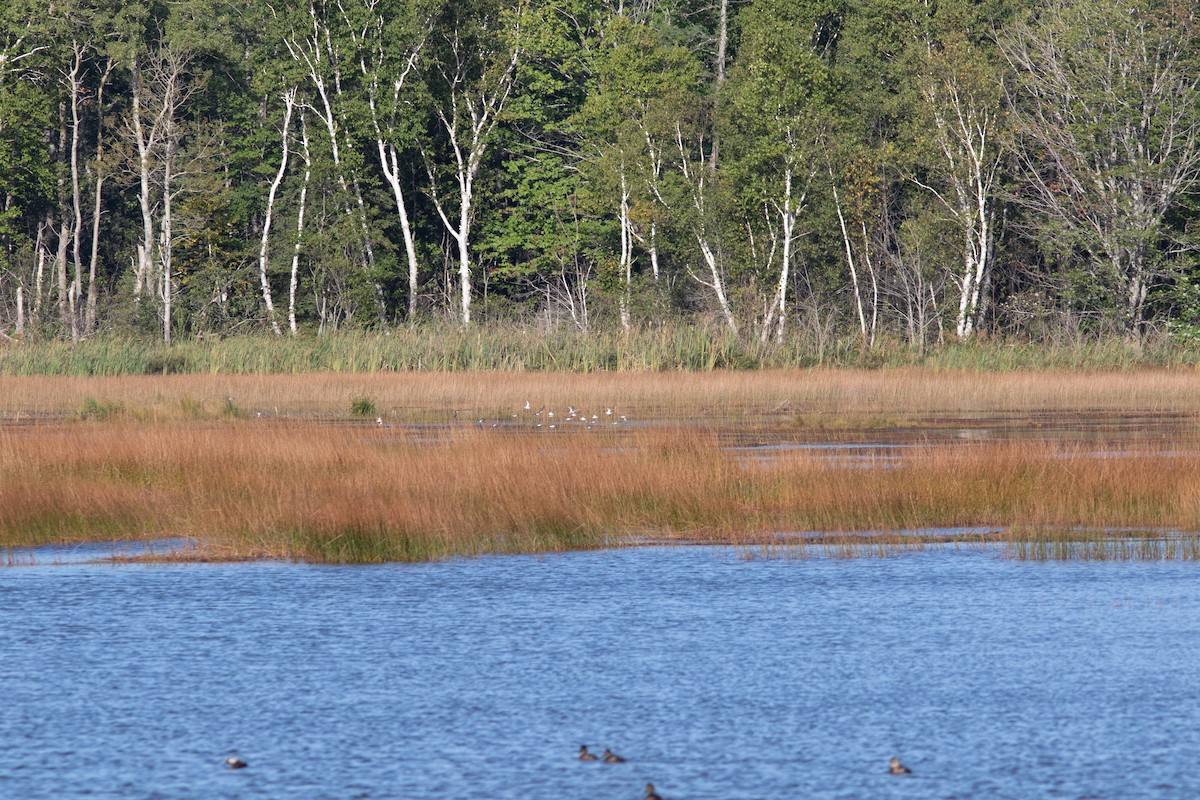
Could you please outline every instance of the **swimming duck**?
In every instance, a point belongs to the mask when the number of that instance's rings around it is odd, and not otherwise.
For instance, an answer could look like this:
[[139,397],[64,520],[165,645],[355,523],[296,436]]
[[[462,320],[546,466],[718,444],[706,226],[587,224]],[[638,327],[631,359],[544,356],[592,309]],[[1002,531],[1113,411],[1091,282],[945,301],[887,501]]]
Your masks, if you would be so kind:
[[589,761],[595,761],[599,759],[595,754],[589,753],[587,745],[581,745],[579,751],[578,760]]
[[604,763],[621,763],[625,762],[625,759],[613,753],[610,749],[606,749],[603,754],[603,759]]
[[224,760],[229,769],[240,769],[248,766],[247,762],[245,762],[235,757],[229,757]]
[[912,774],[912,770],[901,763],[897,757],[892,757],[889,762],[889,774],[894,775]]
[[653,783],[648,783],[646,784],[644,800],[662,800],[661,796],[656,793]]

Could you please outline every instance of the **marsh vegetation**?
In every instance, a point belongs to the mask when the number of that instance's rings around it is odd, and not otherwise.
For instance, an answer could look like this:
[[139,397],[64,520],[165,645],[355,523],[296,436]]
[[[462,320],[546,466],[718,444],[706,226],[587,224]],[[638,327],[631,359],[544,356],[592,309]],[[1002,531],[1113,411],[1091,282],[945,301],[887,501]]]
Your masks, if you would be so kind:
[[542,552],[671,542],[730,543],[773,555],[874,555],[950,541],[966,546],[997,543],[1015,558],[1196,558],[1200,525],[1200,396],[1195,375],[1183,372],[995,374],[902,370],[893,372],[785,371],[756,373],[555,375],[534,373],[0,379],[5,424],[0,425],[0,541],[7,548],[65,541],[191,537],[200,544],[189,559],[275,558],[338,562],[412,561],[491,553]]

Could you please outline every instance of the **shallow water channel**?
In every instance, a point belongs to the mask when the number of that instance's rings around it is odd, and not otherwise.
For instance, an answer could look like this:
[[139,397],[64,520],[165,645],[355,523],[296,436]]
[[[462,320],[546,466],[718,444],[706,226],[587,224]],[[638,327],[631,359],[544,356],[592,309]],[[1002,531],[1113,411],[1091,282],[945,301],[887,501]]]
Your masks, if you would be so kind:
[[[1200,564],[1193,562],[1017,562],[983,548],[926,550],[884,559],[751,559],[730,548],[652,547],[548,556],[487,558],[437,564],[339,567],[284,563],[154,565],[63,562],[0,568],[0,798],[438,798],[638,800],[648,779],[667,800],[800,798],[1200,798]],[[581,763],[573,759],[580,743],[626,756],[625,764]],[[896,754],[914,770],[912,776],[887,776],[887,760]],[[228,771],[221,762],[234,754],[250,763],[247,769]]]

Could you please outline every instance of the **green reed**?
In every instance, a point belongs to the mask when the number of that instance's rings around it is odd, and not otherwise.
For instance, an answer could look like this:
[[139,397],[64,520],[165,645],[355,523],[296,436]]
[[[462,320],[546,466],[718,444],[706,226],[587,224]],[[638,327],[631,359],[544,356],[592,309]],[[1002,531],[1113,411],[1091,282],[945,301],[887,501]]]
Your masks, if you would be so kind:
[[187,373],[253,374],[326,372],[365,373],[409,371],[527,370],[583,373],[625,371],[701,371],[824,366],[875,368],[922,366],[956,370],[1091,369],[1192,366],[1200,362],[1199,348],[1164,337],[1140,342],[1115,338],[1044,344],[998,338],[965,342],[950,342],[920,351],[901,342],[885,341],[867,349],[854,337],[818,342],[799,328],[779,342],[762,343],[753,337],[736,335],[717,325],[678,322],[628,331],[537,330],[512,328],[494,324],[469,327],[432,323],[395,328],[384,332],[349,331],[323,337],[253,335],[224,338],[182,339],[169,346],[153,339],[103,335],[75,344],[56,340],[0,343],[0,375],[153,375]]

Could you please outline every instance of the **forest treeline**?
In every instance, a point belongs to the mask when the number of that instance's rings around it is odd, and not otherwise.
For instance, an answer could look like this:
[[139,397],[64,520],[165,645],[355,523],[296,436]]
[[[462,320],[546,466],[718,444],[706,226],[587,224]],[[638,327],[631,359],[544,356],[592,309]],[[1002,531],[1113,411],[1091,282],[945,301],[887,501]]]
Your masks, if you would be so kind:
[[1200,42],[1196,10],[1189,0],[104,0],[7,0],[0,6],[0,336],[79,341],[99,333],[152,334],[165,340],[211,334],[383,329],[425,320],[513,322],[542,329],[615,330],[696,320],[766,344],[793,333],[924,344],[974,336],[1200,335]]

